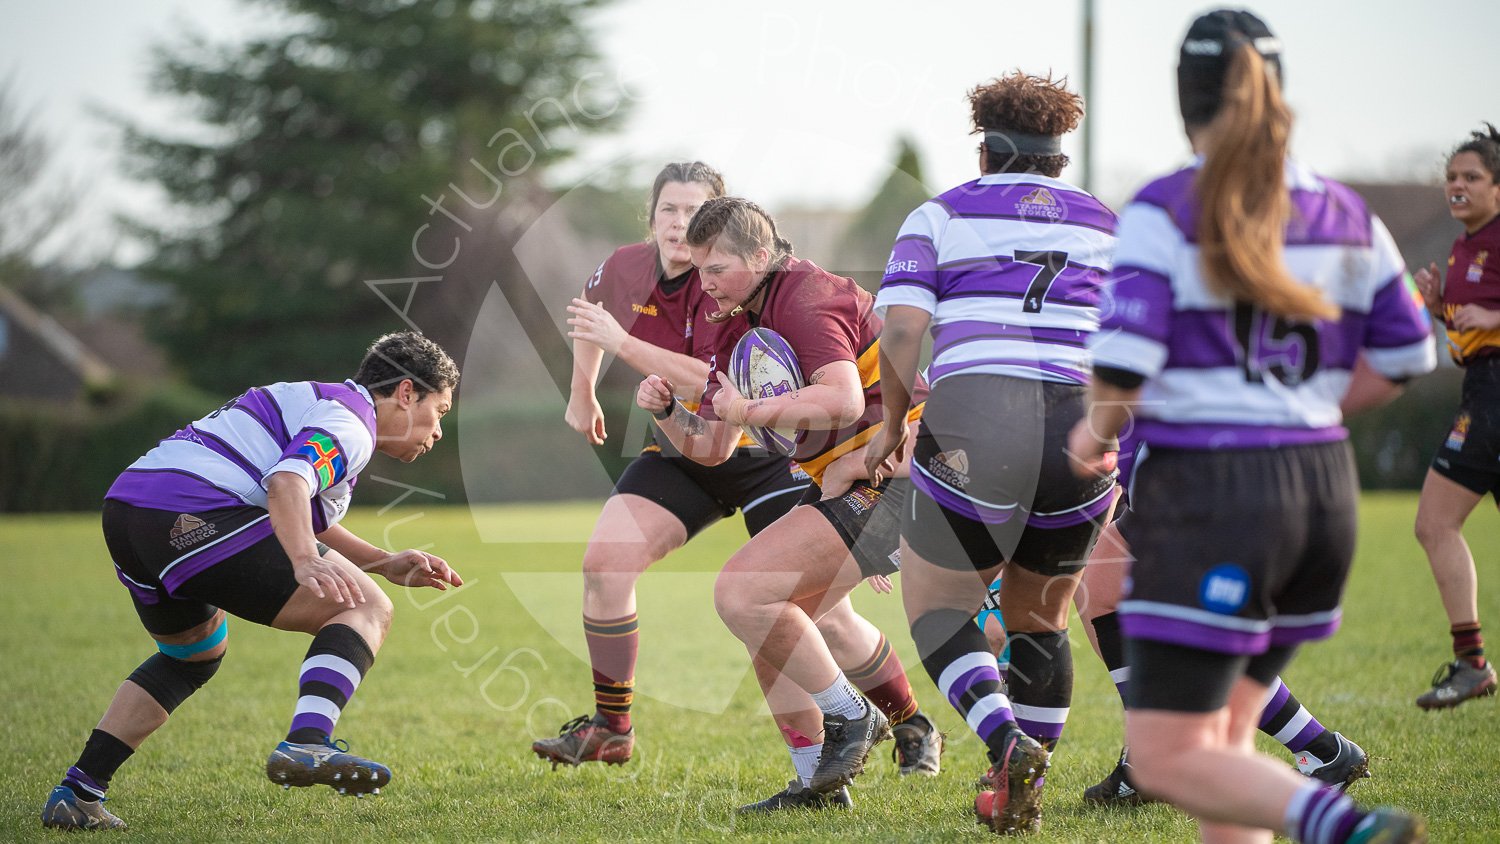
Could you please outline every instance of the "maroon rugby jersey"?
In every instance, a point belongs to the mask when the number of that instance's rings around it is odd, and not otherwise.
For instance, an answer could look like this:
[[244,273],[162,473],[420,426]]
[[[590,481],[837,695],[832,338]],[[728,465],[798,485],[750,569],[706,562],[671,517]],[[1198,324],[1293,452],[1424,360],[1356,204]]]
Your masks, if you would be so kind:
[[1455,328],[1452,319],[1459,307],[1471,303],[1490,310],[1500,311],[1500,216],[1471,235],[1464,232],[1455,241],[1449,258],[1442,298],[1442,308],[1450,354],[1456,363],[1464,366],[1480,359],[1500,356],[1500,330],[1476,330],[1461,331]]
[[662,270],[655,243],[643,242],[620,247],[600,265],[585,287],[584,296],[588,301],[602,305],[630,335],[658,347],[680,354],[691,353],[695,314],[706,299],[711,308],[713,304],[703,292],[695,268],[672,292],[664,292],[661,283]]
[[[816,371],[839,360],[856,363],[864,390],[865,412],[852,424],[835,431],[800,431],[793,459],[819,483],[823,472],[834,460],[869,443],[881,425],[882,415],[879,364],[879,337],[884,322],[873,312],[873,297],[850,279],[834,275],[808,261],[792,257],[768,284],[766,298],[759,314],[752,315],[749,323],[777,331],[794,350],[805,382]],[[718,343],[710,367],[727,374],[729,359],[742,330],[725,332]],[[718,420],[711,403],[720,385],[711,377],[699,411],[706,419]],[[928,385],[919,378],[909,419],[919,418]]]

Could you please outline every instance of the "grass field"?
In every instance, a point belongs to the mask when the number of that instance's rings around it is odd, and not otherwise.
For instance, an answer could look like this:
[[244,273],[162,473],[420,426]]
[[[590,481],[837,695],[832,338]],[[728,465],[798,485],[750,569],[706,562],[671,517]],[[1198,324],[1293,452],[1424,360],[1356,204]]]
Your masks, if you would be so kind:
[[[636,711],[638,757],[625,767],[551,770],[529,752],[529,742],[592,707],[581,625],[578,562],[598,505],[355,510],[346,524],[390,547],[428,546],[458,567],[470,584],[450,594],[391,590],[398,612],[387,646],[340,723],[340,736],[396,771],[392,785],[376,799],[339,799],[326,788],[283,791],[264,780],[263,759],[287,727],[306,638],[233,621],[225,668],[114,779],[109,807],[132,825],[127,838],[152,841],[617,840],[984,840],[990,836],[971,821],[972,782],[985,766],[981,746],[936,693],[915,659],[897,596],[879,596],[862,587],[855,603],[892,638],[924,705],[953,737],[939,779],[903,781],[883,753],[854,789],[855,812],[743,818],[731,810],[784,787],[791,767],[761,702],[743,651],[714,616],[710,600],[713,571],[744,538],[738,522],[720,525],[648,574],[640,590],[642,644]],[[1306,649],[1287,676],[1290,686],[1323,723],[1357,740],[1371,753],[1374,776],[1353,790],[1360,802],[1399,804],[1429,816],[1434,841],[1492,841],[1500,828],[1498,702],[1484,699],[1447,712],[1423,713],[1410,703],[1448,652],[1446,626],[1427,566],[1410,532],[1415,497],[1383,494],[1365,498],[1360,552],[1346,601],[1344,629],[1332,641]],[[94,515],[0,517],[0,553],[8,562],[0,603],[0,653],[4,653],[0,840],[47,839],[37,820],[43,798],[77,753],[118,682],[153,650],[111,571]],[[1162,805],[1115,813],[1085,807],[1078,793],[1109,770],[1119,749],[1120,719],[1116,694],[1082,635],[1074,635],[1078,681],[1068,730],[1048,778],[1045,830],[1035,841],[1185,841],[1194,836],[1187,818]],[[1483,616],[1500,642],[1500,527],[1485,503],[1468,530],[1480,567]]]

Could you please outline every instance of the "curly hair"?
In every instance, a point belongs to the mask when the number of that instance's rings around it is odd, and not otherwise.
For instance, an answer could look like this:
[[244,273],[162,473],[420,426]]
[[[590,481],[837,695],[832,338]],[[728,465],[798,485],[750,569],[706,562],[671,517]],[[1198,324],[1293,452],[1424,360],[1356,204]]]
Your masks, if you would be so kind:
[[449,355],[436,343],[419,333],[407,331],[383,335],[372,343],[352,380],[368,389],[373,396],[384,397],[392,395],[402,380],[412,379],[419,401],[431,393],[457,387],[460,371]]
[[[1084,102],[1079,95],[1067,89],[1067,79],[1054,80],[1050,73],[1045,77],[1026,74],[1018,70],[977,86],[968,93],[974,134],[988,131],[1013,132],[1036,135],[1059,136],[1075,130],[1084,116]],[[989,155],[987,172],[1034,172],[1053,177],[1057,177],[1070,161],[1067,155],[995,154]]]
[[1473,151],[1480,159],[1482,166],[1490,172],[1492,181],[1500,181],[1500,133],[1493,124],[1485,122],[1485,130],[1471,132],[1470,139],[1457,146],[1449,156],[1449,162],[1460,153]]

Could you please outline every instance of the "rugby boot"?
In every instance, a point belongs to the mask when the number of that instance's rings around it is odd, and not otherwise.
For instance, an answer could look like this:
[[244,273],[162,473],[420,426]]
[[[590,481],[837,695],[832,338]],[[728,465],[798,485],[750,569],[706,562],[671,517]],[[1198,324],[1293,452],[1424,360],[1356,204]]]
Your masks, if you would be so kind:
[[1001,836],[1039,830],[1041,823],[1041,800],[1046,771],[1050,764],[1049,754],[1039,743],[1017,730],[1009,740],[1004,758],[995,761],[985,779],[996,784],[995,790],[982,791],[977,795],[974,805],[977,821]]
[[841,787],[834,791],[824,794],[817,793],[802,784],[800,779],[792,779],[786,789],[758,802],[739,807],[737,811],[741,813],[764,813],[792,809],[852,809],[852,800],[846,787]]
[[1425,844],[1428,840],[1425,821],[1421,817],[1409,815],[1399,810],[1388,807],[1381,807],[1374,810],[1356,825],[1345,844]]
[[832,792],[851,783],[863,770],[870,751],[876,744],[892,737],[888,719],[878,708],[866,702],[867,713],[862,717],[853,719],[825,713],[823,717],[823,743],[817,767],[810,785],[811,790],[820,794]]
[[532,750],[537,756],[551,762],[554,771],[559,764],[573,766],[586,762],[597,761],[617,765],[623,764],[631,759],[634,743],[634,727],[623,733],[615,732],[601,715],[580,716],[564,724],[555,738],[541,739],[532,743]]
[[940,760],[945,748],[945,736],[926,715],[919,711],[905,721],[891,727],[895,745],[892,752],[893,759],[897,764],[900,775],[937,776],[940,772]]
[[1082,795],[1085,802],[1103,806],[1121,807],[1142,805],[1156,801],[1140,793],[1134,786],[1130,777],[1130,766],[1128,762],[1128,747],[1124,747],[1121,752],[1117,765],[1103,781],[1086,789]]
[[1464,659],[1457,659],[1439,668],[1432,681],[1432,688],[1417,698],[1416,703],[1421,709],[1454,708],[1468,699],[1496,694],[1497,679],[1494,667],[1488,660],[1483,668],[1476,668]]
[[380,789],[388,784],[392,777],[391,770],[382,764],[348,753],[348,743],[342,740],[331,740],[325,743],[296,743],[282,741],[269,756],[266,765],[266,773],[269,780],[286,788],[325,785],[335,789],[340,794],[362,797],[366,794],[378,794]]
[[1306,751],[1296,754],[1295,764],[1303,774],[1326,783],[1340,791],[1345,791],[1359,779],[1370,777],[1368,755],[1356,744],[1336,732],[1332,734],[1338,745],[1338,753],[1330,760],[1325,761]]
[[94,801],[82,801],[70,787],[59,785],[52,790],[41,813],[41,822],[44,827],[71,830],[99,830],[114,829],[123,830],[128,827],[123,820],[109,812],[103,805],[105,798]]

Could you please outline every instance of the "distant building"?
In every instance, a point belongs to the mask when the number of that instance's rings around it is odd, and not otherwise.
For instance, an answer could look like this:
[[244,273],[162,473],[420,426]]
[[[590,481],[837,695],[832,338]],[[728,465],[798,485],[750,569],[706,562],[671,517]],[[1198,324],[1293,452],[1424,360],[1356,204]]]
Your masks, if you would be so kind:
[[70,403],[82,399],[88,389],[107,386],[114,380],[114,371],[56,320],[37,310],[17,294],[5,287],[0,287],[0,401],[14,399],[37,400],[56,403]]

